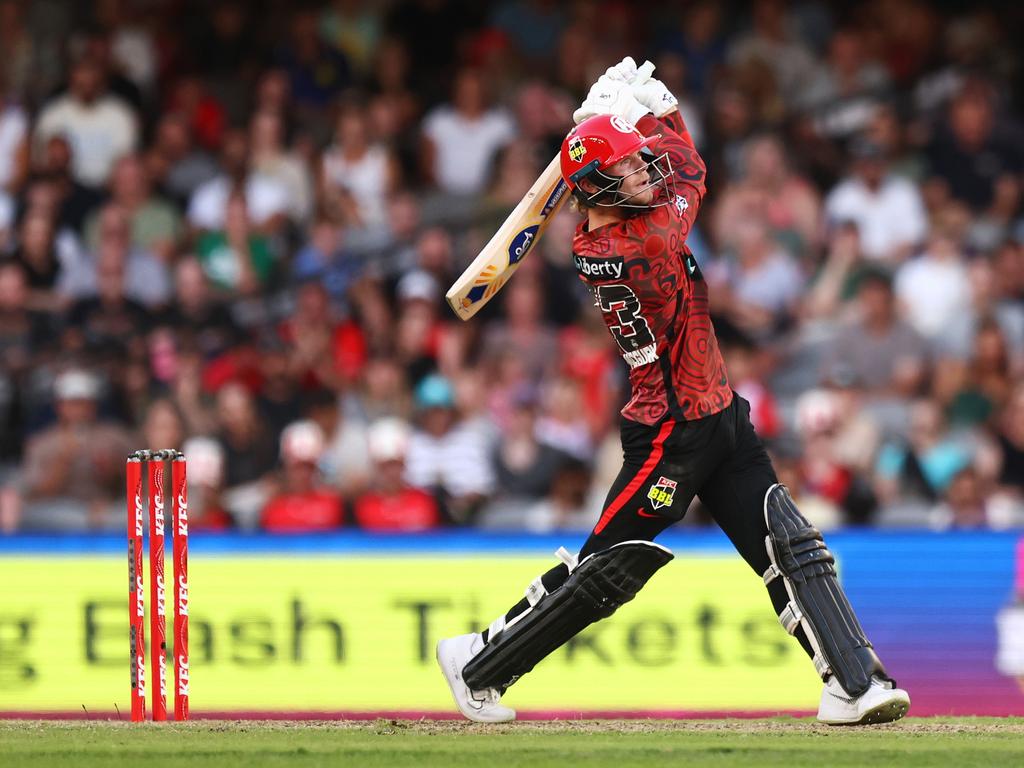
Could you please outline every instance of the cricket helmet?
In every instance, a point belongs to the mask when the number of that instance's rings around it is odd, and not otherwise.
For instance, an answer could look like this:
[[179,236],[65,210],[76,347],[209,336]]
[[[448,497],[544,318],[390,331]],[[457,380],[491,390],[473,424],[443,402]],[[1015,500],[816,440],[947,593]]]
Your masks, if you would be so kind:
[[[656,157],[648,147],[660,140],[658,135],[648,137],[621,117],[613,115],[596,115],[585,120],[571,130],[562,142],[560,154],[560,166],[563,179],[571,192],[584,206],[600,206],[649,207],[632,205],[619,197],[618,190],[623,178],[604,173],[612,165],[634,153],[640,152],[646,157],[653,181],[652,186],[667,182],[667,175],[662,165],[667,166],[667,157],[663,155]],[[589,193],[579,188],[580,182],[586,178],[597,187],[597,192]]]

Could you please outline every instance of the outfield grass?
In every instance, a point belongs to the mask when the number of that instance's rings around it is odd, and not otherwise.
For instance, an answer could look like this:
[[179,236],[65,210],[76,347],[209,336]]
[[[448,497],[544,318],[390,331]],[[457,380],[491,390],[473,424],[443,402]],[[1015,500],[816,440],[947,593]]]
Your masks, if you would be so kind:
[[0,764],[13,768],[43,766],[112,766],[133,764],[139,768],[213,766],[224,768],[239,766],[435,766],[454,767],[583,766],[594,768],[637,766],[815,766],[857,766],[913,768],[919,766],[967,767],[1024,766],[1024,718],[911,718],[895,724],[868,728],[830,728],[805,720],[627,721],[532,722],[484,727],[461,722],[309,722],[197,721],[183,724],[165,723],[0,721]]

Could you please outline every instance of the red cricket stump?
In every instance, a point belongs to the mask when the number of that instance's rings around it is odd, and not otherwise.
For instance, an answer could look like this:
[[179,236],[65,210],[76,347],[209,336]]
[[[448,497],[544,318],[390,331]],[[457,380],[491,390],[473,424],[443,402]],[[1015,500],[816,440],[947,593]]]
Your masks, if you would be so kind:
[[133,722],[144,721],[146,717],[145,688],[144,592],[143,581],[143,535],[142,468],[140,458],[133,456],[127,460],[126,468],[128,557],[129,565],[129,612],[130,626],[129,631],[131,698],[131,718]]
[[148,463],[149,529],[150,609],[150,656],[153,673],[152,682],[152,720],[157,721],[167,720],[166,673],[165,547],[164,485],[164,461],[162,453],[157,452]]
[[171,464],[173,495],[173,573],[175,585],[174,609],[175,695],[175,719],[180,722],[189,718],[189,675],[188,620],[189,597],[188,586],[188,517],[186,465],[184,454],[177,453]]

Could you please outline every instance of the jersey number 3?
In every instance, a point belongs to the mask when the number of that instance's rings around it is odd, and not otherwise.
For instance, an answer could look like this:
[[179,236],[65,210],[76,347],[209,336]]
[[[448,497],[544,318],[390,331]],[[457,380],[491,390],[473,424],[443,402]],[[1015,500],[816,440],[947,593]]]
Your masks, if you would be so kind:
[[641,313],[641,305],[639,299],[628,285],[596,285],[596,297],[607,324],[615,340],[623,352],[630,352],[652,344],[655,340],[646,319]]

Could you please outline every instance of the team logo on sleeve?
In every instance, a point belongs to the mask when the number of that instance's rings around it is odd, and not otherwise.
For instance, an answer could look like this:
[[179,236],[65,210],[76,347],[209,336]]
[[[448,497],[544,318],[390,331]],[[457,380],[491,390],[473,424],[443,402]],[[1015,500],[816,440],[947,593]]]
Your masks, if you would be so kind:
[[580,162],[586,153],[586,149],[580,137],[575,137],[569,141],[568,150],[569,157],[575,162]]
[[674,204],[680,216],[684,215],[689,206],[686,198],[680,195],[675,196]]
[[653,509],[659,509],[667,506],[671,506],[674,500],[674,495],[677,485],[676,481],[671,480],[661,475],[656,483],[651,486],[646,497],[652,502]]

